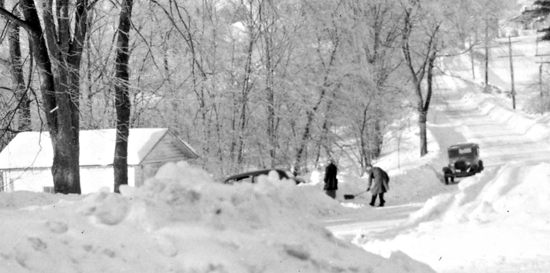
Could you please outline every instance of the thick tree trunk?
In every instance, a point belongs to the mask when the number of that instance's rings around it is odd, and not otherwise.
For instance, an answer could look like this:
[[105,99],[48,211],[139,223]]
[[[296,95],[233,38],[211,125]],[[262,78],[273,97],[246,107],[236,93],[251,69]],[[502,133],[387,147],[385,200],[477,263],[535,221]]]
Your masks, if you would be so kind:
[[69,14],[69,3],[61,1],[56,3],[55,9],[51,1],[42,2],[41,12],[43,19],[40,19],[33,0],[20,0],[20,7],[25,19],[24,21],[4,9],[0,9],[0,14],[27,30],[32,44],[33,55],[39,68],[41,83],[40,87],[44,112],[46,117],[54,154],[52,170],[55,193],[81,193],[79,169],[79,74],[82,51],[82,45],[87,33],[88,22],[87,18],[88,0],[77,0],[74,6],[74,14]]
[[116,136],[115,154],[113,163],[114,169],[114,192],[120,193],[119,186],[128,184],[128,161],[127,163],[130,120],[131,104],[129,96],[129,89],[128,85],[129,77],[129,71],[128,67],[129,59],[129,34],[131,22],[130,22],[133,3],[133,0],[123,0],[119,20],[117,47],[115,70],[116,75],[115,94],[115,100],[117,120],[116,127],[117,131]]
[[64,128],[60,128],[59,132],[55,135],[51,135],[52,143],[54,150],[54,157],[52,167],[52,173],[54,181],[54,191],[57,193],[61,193],[65,194],[72,193],[81,194],[79,168],[79,129],[74,129],[68,126],[64,126]]
[[[79,184],[79,176],[70,175],[76,169],[78,175],[79,153],[77,149],[76,153],[77,157],[74,157],[72,146],[78,144],[73,141],[74,137],[67,128],[67,124],[63,129],[59,126],[61,122],[57,118],[64,113],[60,113],[60,108],[67,106],[58,104],[57,95],[67,90],[60,90],[56,89],[56,79],[59,83],[60,74],[58,73],[54,76],[52,65],[46,44],[45,34],[42,30],[37,12],[33,1],[29,0],[21,0],[21,7],[26,21],[30,36],[35,59],[39,68],[41,83],[40,87],[44,109],[51,139],[54,155],[52,167],[52,173],[54,185],[54,191],[57,193],[70,193],[68,192],[80,193]],[[68,128],[72,127],[69,121]]]
[[78,73],[80,61],[75,62],[67,61],[65,67],[57,62],[54,66],[53,80],[54,84],[56,107],[49,111],[57,112],[55,126],[50,127],[50,135],[54,152],[52,168],[52,173],[54,181],[54,189],[56,193],[73,193],[80,194],[81,190],[80,186],[79,141],[79,77]]

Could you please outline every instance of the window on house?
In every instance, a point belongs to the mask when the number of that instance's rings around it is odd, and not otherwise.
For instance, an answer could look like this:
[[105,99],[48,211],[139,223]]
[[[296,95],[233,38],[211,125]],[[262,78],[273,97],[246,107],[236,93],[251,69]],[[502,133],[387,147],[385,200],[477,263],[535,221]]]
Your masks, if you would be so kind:
[[43,187],[43,191],[49,193],[55,193],[54,191],[54,187]]

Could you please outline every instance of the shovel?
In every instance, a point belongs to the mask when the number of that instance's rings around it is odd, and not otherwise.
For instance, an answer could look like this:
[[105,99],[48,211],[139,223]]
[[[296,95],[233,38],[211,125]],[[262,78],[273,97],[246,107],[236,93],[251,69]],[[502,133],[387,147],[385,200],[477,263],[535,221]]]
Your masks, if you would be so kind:
[[362,191],[362,192],[355,194],[345,194],[344,197],[346,200],[353,199],[357,196],[362,194],[366,192],[367,191]]

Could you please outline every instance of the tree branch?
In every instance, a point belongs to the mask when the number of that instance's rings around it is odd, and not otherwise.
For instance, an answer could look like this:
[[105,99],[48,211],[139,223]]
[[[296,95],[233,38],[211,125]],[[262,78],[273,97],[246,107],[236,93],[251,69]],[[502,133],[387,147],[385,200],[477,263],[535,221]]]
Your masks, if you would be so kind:
[[5,19],[10,21],[22,27],[26,30],[30,32],[34,32],[35,31],[33,28],[27,21],[23,20],[16,16],[11,12],[3,8],[0,8],[0,15],[4,17]]

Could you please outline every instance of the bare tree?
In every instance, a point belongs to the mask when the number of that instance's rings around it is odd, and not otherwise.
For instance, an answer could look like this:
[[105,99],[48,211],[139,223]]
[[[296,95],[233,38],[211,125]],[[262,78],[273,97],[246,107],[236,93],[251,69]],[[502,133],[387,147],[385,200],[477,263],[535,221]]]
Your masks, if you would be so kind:
[[352,119],[358,140],[361,167],[364,167],[380,155],[383,143],[384,125],[396,108],[397,98],[394,85],[398,85],[397,69],[400,65],[398,46],[401,31],[400,18],[401,14],[395,1],[378,0],[365,2],[350,2],[346,5],[349,19],[350,44],[354,57],[350,62],[357,68],[350,71],[349,80],[345,81],[350,83],[348,88],[357,89],[361,95],[351,95],[352,99],[349,104],[358,105],[353,108],[355,112],[348,114]]
[[[13,90],[16,95],[18,119],[17,130],[20,131],[27,131],[31,130],[31,116],[30,101],[28,93],[29,90],[26,85],[23,69],[19,27],[17,24],[10,24],[9,29],[9,34],[10,62],[10,70],[12,78],[12,86]],[[19,13],[17,9],[14,9],[14,15],[19,17]]]
[[[434,63],[437,56],[437,40],[442,22],[436,19],[426,26],[426,28],[421,31],[427,35],[422,37],[424,42],[419,44],[414,44],[413,32],[419,25],[420,20],[425,14],[418,11],[422,11],[419,2],[415,1],[410,1],[410,5],[405,6],[403,21],[402,46],[402,50],[406,65],[410,75],[417,101],[416,109],[418,114],[418,121],[420,132],[420,156],[424,156],[428,153],[427,138],[427,129],[426,127],[427,117],[433,92],[432,85]],[[424,90],[422,83],[425,77],[427,81],[426,90]],[[425,45],[421,49],[412,50],[413,47],[420,47],[421,44]]]
[[[9,53],[9,59],[0,59],[0,63],[4,64],[9,70],[11,78],[11,91],[14,95],[14,99],[13,104],[7,107],[13,108],[12,110],[7,112],[5,118],[7,128],[4,129],[2,135],[3,137],[6,133],[15,132],[27,131],[31,130],[31,110],[30,108],[31,102],[29,94],[30,86],[27,86],[25,82],[25,77],[23,69],[23,63],[20,39],[20,26],[9,21],[7,23],[7,29]],[[15,16],[20,17],[20,14],[16,6],[12,11]],[[0,7],[4,7],[4,0],[0,1]],[[30,71],[32,72],[32,60],[29,66]],[[11,122],[15,120],[15,124]]]
[[117,120],[116,123],[116,141],[114,159],[113,163],[114,169],[114,191],[118,193],[120,185],[128,184],[128,165],[127,161],[131,106],[129,94],[129,66],[128,68],[130,54],[129,49],[129,35],[131,24],[131,17],[133,4],[133,0],[122,0],[117,33],[117,41],[115,67],[115,103]]
[[[333,80],[333,76],[338,57],[338,53],[340,49],[343,34],[338,24],[340,8],[342,8],[342,2],[338,1],[330,12],[330,18],[323,18],[317,17],[320,21],[321,26],[317,28],[318,32],[314,34],[316,37],[316,43],[315,48],[321,69],[321,78],[318,90],[318,95],[311,109],[307,109],[306,114],[306,121],[296,149],[296,153],[294,161],[294,169],[299,173],[302,165],[308,142],[311,138],[315,119],[317,114],[324,108],[321,108],[322,104],[331,98],[331,93],[335,87]],[[313,16],[322,16],[324,11]]]
[[[54,153],[52,172],[55,192],[62,193],[81,193],[79,167],[79,102],[80,64],[84,43],[88,30],[87,13],[93,4],[86,0],[78,0],[74,2],[58,0],[54,5],[53,1],[40,1],[41,10],[39,14],[35,1],[29,0],[20,0],[19,3],[24,19],[19,18],[11,12],[0,7],[0,15],[25,29],[30,37],[34,57],[38,66],[41,80],[40,92],[42,96],[43,110],[46,117]],[[38,14],[42,15],[41,20]]]

